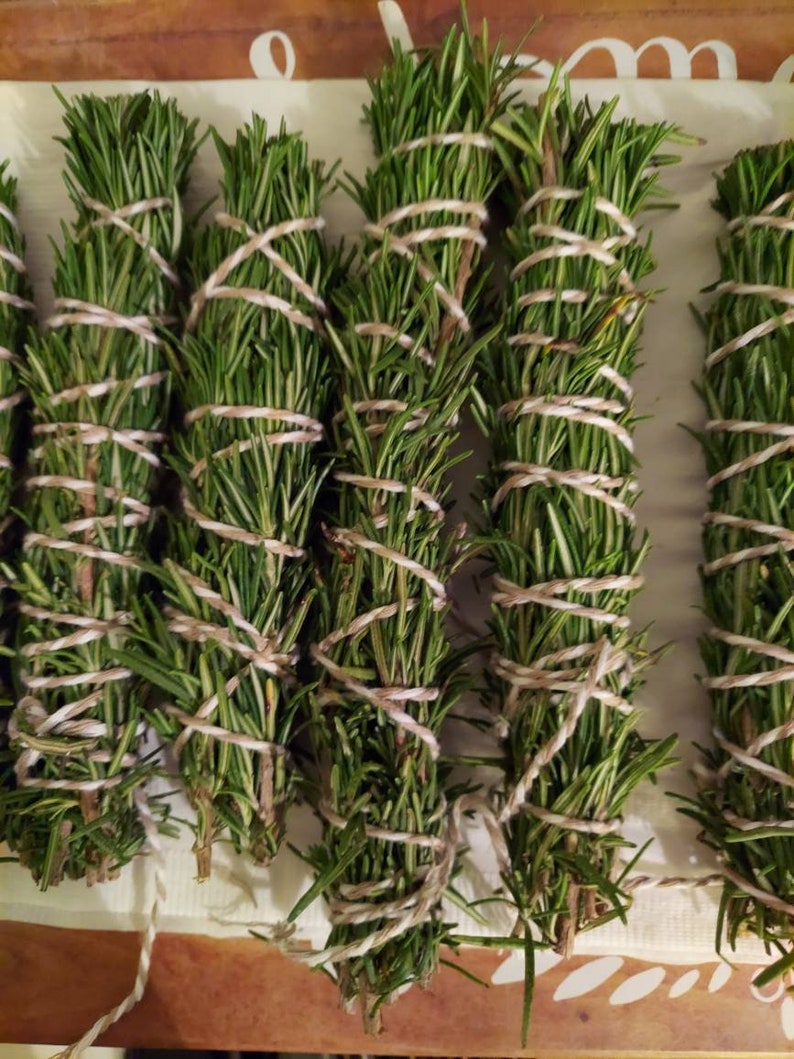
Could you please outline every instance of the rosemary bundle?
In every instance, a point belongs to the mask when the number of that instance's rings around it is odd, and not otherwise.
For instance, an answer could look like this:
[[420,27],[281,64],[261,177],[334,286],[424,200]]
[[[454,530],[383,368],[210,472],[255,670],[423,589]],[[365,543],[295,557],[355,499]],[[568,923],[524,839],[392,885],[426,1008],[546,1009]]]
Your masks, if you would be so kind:
[[44,889],[66,875],[99,882],[130,860],[145,838],[133,793],[152,774],[141,683],[119,658],[132,620],[131,607],[144,586],[141,562],[145,559],[163,428],[169,396],[166,348],[180,287],[176,268],[183,228],[180,202],[195,149],[194,128],[170,101],[147,93],[103,99],[84,95],[65,102],[66,185],[78,216],[71,230],[63,225],[63,246],[55,251],[54,310],[41,335],[31,337],[23,373],[33,403],[33,437],[23,514],[27,528],[14,574],[19,597],[18,700],[9,723],[17,787],[7,798],[7,839]]
[[531,984],[532,923],[538,942],[569,954],[577,931],[624,913],[627,903],[621,858],[629,844],[621,835],[621,811],[632,789],[668,761],[673,739],[648,743],[637,734],[633,697],[649,659],[645,633],[632,631],[625,611],[643,579],[640,572],[649,541],[635,530],[636,483],[631,382],[649,293],[641,284],[654,267],[648,240],[635,229],[634,216],[659,197],[656,168],[672,160],[660,148],[677,133],[669,124],[642,125],[633,120],[614,120],[616,99],[593,110],[587,102],[573,104],[568,83],[554,78],[538,105],[515,108],[510,125],[500,125],[498,145],[506,176],[505,199],[513,222],[504,239],[508,271],[501,338],[488,346],[473,408],[490,445],[489,468],[483,482],[484,548],[494,568],[491,628],[495,649],[488,667],[486,701],[495,711],[506,755],[504,788],[498,796],[498,813],[510,853],[502,874],[524,931]]
[[[9,512],[15,480],[14,470],[19,422],[19,408],[25,393],[19,388],[18,361],[33,305],[29,299],[30,291],[23,257],[25,246],[16,218],[17,180],[7,173],[8,162],[0,163],[0,552],[7,556],[13,519]],[[0,789],[11,783],[11,756],[8,750],[6,733],[7,709],[11,704],[8,688],[8,674],[3,670],[0,685]],[[5,835],[5,810],[0,797],[0,841]],[[0,633],[4,644],[7,636],[7,626],[3,617]],[[2,602],[7,604],[7,593],[3,591]]]
[[18,364],[23,342],[34,306],[30,299],[30,289],[23,257],[25,244],[15,216],[17,197],[17,180],[7,173],[8,162],[0,164],[0,538],[5,538],[8,525],[5,521],[11,502],[14,483],[14,463],[20,406],[25,394],[19,387]]
[[316,884],[292,915],[317,893],[325,895],[332,924],[327,949],[313,959],[337,970],[342,999],[350,1005],[359,997],[368,1027],[377,1026],[379,1008],[408,983],[430,981],[448,930],[441,917],[441,898],[453,871],[455,855],[438,759],[438,730],[460,691],[460,662],[444,631],[448,581],[456,559],[455,534],[443,527],[457,418],[468,397],[474,362],[484,340],[475,338],[472,322],[484,284],[476,268],[484,242],[485,202],[492,185],[491,127],[505,106],[505,89],[514,71],[466,30],[449,32],[439,50],[415,57],[399,52],[371,85],[372,101],[365,111],[379,161],[352,190],[367,219],[352,274],[334,297],[335,325],[329,329],[337,379],[331,437],[335,463],[324,528],[326,550],[318,601],[320,640],[311,649],[320,686],[311,695],[311,737],[318,767],[323,838],[308,854],[318,874]]
[[298,641],[312,597],[313,562],[307,549],[315,499],[322,477],[317,450],[328,393],[328,357],[321,319],[333,258],[324,251],[319,211],[330,180],[322,165],[309,159],[305,141],[283,128],[269,138],[265,122],[255,116],[230,146],[215,137],[222,164],[225,211],[197,235],[190,257],[193,299],[174,379],[183,426],[173,435],[170,462],[177,472],[181,493],[181,510],[171,518],[161,581],[167,604],[145,608],[137,667],[168,698],[152,712],[156,728],[176,752],[183,784],[196,813],[196,853],[200,880],[210,875],[212,841],[227,832],[235,848],[266,864],[278,851],[295,780],[287,749],[302,691],[295,674]]
[[704,840],[718,851],[725,879],[720,908],[718,943],[725,927],[732,947],[741,933],[750,932],[784,955],[767,973],[772,978],[794,962],[794,822],[791,818],[794,738],[794,474],[791,457],[794,428],[794,141],[740,152],[718,180],[715,207],[727,222],[727,235],[718,247],[720,279],[713,289],[717,296],[703,321],[709,349],[700,388],[708,419],[701,437],[706,462],[710,500],[703,531],[705,562],[702,571],[705,613],[712,627],[701,645],[712,706],[715,746],[707,751],[698,800],[684,810],[702,824]]

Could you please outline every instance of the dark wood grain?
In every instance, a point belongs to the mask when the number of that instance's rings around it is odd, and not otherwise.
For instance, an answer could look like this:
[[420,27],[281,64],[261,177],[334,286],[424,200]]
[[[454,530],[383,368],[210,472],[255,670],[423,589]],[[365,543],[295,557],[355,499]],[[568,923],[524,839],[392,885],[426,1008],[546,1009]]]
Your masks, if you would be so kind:
[[[251,44],[261,33],[276,31],[286,34],[295,55],[295,78],[360,76],[376,69],[389,51],[374,0],[203,0],[8,0],[0,5],[0,78],[42,80],[114,78],[175,79],[251,77],[253,73],[249,57]],[[768,80],[794,50],[794,8],[790,0],[750,3],[745,0],[505,0],[470,0],[469,9],[474,26],[487,14],[494,34],[502,34],[511,45],[518,41],[535,19],[541,20],[527,47],[533,54],[548,60],[566,59],[583,43],[602,37],[616,37],[636,48],[659,35],[676,37],[689,49],[713,38],[725,41],[735,50],[740,78]],[[416,44],[436,42],[459,14],[458,0],[401,0],[401,6]],[[638,74],[646,77],[669,76],[669,62],[661,47],[650,48],[639,61]],[[579,76],[614,76],[614,66],[606,51],[593,52],[575,68]],[[691,62],[694,76],[715,77],[714,55],[704,51]],[[273,45],[275,68],[284,68],[283,48]]]

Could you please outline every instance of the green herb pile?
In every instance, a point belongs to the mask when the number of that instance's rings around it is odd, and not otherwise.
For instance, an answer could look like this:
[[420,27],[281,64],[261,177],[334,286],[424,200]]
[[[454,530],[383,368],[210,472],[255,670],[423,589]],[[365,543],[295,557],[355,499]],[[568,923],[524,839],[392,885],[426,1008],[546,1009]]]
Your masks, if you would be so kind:
[[182,240],[182,196],[195,149],[194,130],[171,101],[144,93],[103,99],[81,95],[65,103],[66,185],[78,216],[71,228],[63,225],[62,246],[56,250],[54,314],[28,346],[23,375],[33,403],[33,437],[23,514],[27,529],[13,574],[19,603],[17,702],[9,725],[15,757],[16,789],[6,797],[7,840],[44,889],[66,876],[101,881],[133,857],[145,837],[134,806],[133,791],[153,773],[141,684],[122,660],[134,603],[144,586],[141,562],[146,556],[161,441],[169,397],[166,347],[180,288],[175,268]]
[[705,563],[702,569],[705,613],[712,627],[701,645],[711,700],[715,745],[706,752],[698,800],[684,810],[702,824],[704,840],[718,851],[726,878],[720,908],[718,944],[725,928],[730,945],[748,931],[785,955],[764,974],[765,981],[792,965],[791,944],[794,934],[794,823],[791,811],[794,740],[794,471],[791,458],[794,430],[794,141],[740,152],[718,180],[715,207],[727,222],[727,233],[718,246],[720,276],[713,303],[703,320],[709,350],[700,387],[708,422],[701,436],[709,480],[710,501],[703,532]]
[[634,226],[635,215],[658,198],[657,167],[672,160],[661,148],[676,132],[669,124],[644,125],[614,118],[616,100],[598,107],[573,102],[567,82],[554,78],[537,106],[520,106],[499,129],[500,156],[505,170],[505,201],[512,221],[504,240],[508,274],[502,309],[503,333],[485,355],[474,409],[491,449],[482,495],[484,547],[494,569],[491,631],[495,649],[488,668],[487,702],[495,711],[506,755],[506,774],[497,805],[510,855],[503,876],[526,938],[529,986],[532,980],[532,925],[539,943],[569,954],[577,931],[624,914],[629,898],[621,886],[628,843],[620,834],[622,808],[635,785],[667,763],[673,740],[646,742],[636,731],[637,713],[631,702],[648,659],[645,633],[632,631],[625,611],[640,585],[648,541],[635,527],[636,484],[631,384],[649,292],[642,284],[654,266],[648,241]]
[[449,32],[439,50],[415,57],[400,52],[371,85],[372,100],[366,111],[378,162],[351,191],[368,219],[349,281],[335,294],[331,338],[336,383],[332,433],[334,464],[323,529],[326,545],[317,604],[320,634],[312,650],[320,687],[311,696],[311,736],[319,777],[323,838],[308,855],[317,872],[317,884],[293,913],[321,891],[333,921],[327,949],[316,960],[336,969],[343,1001],[359,1000],[368,1026],[376,1027],[380,1006],[411,982],[429,983],[449,929],[441,916],[441,897],[452,874],[455,856],[438,757],[438,731],[461,688],[461,666],[443,625],[448,606],[446,585],[456,561],[455,533],[444,522],[458,416],[469,396],[473,365],[485,340],[474,335],[484,281],[478,267],[493,169],[490,130],[505,105],[504,93],[514,71],[466,30]]
[[199,879],[210,874],[212,840],[227,833],[235,847],[266,863],[277,853],[284,831],[285,813],[294,793],[294,771],[287,748],[303,689],[295,671],[298,643],[313,593],[313,563],[307,544],[313,526],[314,502],[322,477],[318,452],[328,392],[328,351],[321,321],[333,258],[324,251],[319,213],[330,177],[321,164],[310,161],[303,139],[282,129],[272,136],[257,117],[228,145],[215,136],[222,163],[225,213],[197,234],[189,260],[193,300],[174,378],[182,426],[174,432],[169,460],[177,474],[181,496],[177,513],[171,517],[161,580],[167,604],[153,603],[144,614],[136,668],[165,694],[152,716],[157,729],[177,753],[181,778],[196,813],[196,849]]

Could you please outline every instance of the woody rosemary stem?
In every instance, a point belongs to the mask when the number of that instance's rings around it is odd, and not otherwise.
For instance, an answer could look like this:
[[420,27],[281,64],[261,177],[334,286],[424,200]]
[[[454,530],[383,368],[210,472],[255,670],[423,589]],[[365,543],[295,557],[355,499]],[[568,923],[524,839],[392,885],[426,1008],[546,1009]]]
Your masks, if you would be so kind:
[[783,955],[755,981],[767,981],[794,965],[794,825],[791,820],[792,752],[794,745],[794,480],[791,455],[794,444],[794,143],[790,141],[740,152],[718,179],[715,207],[727,222],[718,250],[720,277],[714,288],[715,297],[703,320],[708,351],[699,388],[708,419],[701,435],[708,475],[709,505],[702,528],[705,560],[702,570],[704,608],[710,627],[701,647],[706,669],[704,684],[711,698],[714,743],[697,773],[700,794],[682,810],[702,824],[704,840],[717,851],[725,877],[717,932],[734,947],[740,935],[750,932]]
[[15,760],[16,789],[6,797],[8,842],[44,889],[66,876],[102,882],[133,857],[145,838],[135,803],[135,790],[153,774],[142,685],[122,659],[132,620],[132,605],[145,586],[143,572],[169,394],[166,347],[180,293],[178,270],[182,231],[181,198],[195,151],[194,128],[170,101],[144,93],[103,99],[84,95],[65,102],[66,184],[78,217],[71,228],[63,227],[61,247],[56,250],[54,311],[40,335],[31,335],[23,375],[33,403],[33,439],[22,511],[27,528],[19,560],[9,571],[20,599],[16,668],[17,698],[9,728]]
[[[15,469],[22,415],[19,409],[25,397],[19,379],[19,361],[27,328],[31,322],[33,309],[24,257],[25,245],[16,216],[17,200],[17,180],[8,174],[8,163],[3,161],[0,165],[0,555],[7,558],[13,545],[15,519],[10,511],[16,479]],[[11,703],[7,659],[3,657],[0,684],[0,790],[12,784],[13,760],[7,744],[7,720]],[[8,634],[8,618],[12,595],[4,583],[0,588],[3,613],[0,623],[0,636],[5,644]],[[8,810],[5,799],[0,794],[0,842],[5,834],[5,816]]]
[[641,569],[649,541],[635,529],[636,475],[632,378],[649,291],[642,285],[653,266],[648,240],[637,231],[634,217],[659,196],[656,169],[672,159],[660,150],[677,132],[666,123],[644,126],[632,120],[614,120],[615,101],[593,109],[586,103],[574,104],[567,81],[555,76],[537,106],[520,106],[494,131],[505,173],[505,201],[513,223],[505,234],[507,273],[500,338],[488,346],[474,404],[475,415],[490,444],[489,469],[481,487],[484,549],[494,567],[491,626],[494,648],[489,664],[487,697],[507,754],[506,773],[496,806],[510,854],[502,875],[528,939],[531,924],[540,943],[569,955],[578,930],[624,914],[630,900],[620,883],[629,842],[621,836],[621,810],[635,786],[667,763],[673,740],[644,741],[636,731],[637,713],[632,701],[649,658],[644,633],[632,631],[625,611],[642,582]]
[[158,575],[165,598],[143,608],[132,667],[144,674],[158,690],[153,723],[175,752],[185,790],[196,812],[195,843],[199,880],[210,876],[212,841],[228,835],[235,848],[266,864],[277,853],[284,834],[285,814],[295,795],[295,769],[287,746],[304,689],[296,673],[299,641],[313,593],[313,559],[308,548],[316,495],[323,477],[320,453],[328,391],[328,351],[323,331],[324,293],[336,261],[324,248],[320,211],[331,174],[309,159],[305,141],[282,127],[270,137],[265,123],[255,116],[230,145],[214,137],[223,167],[224,211],[196,235],[190,259],[192,298],[175,374],[180,422],[172,437],[169,460],[177,475],[180,495],[169,523],[164,565]]
[[295,911],[320,892],[328,903],[332,927],[326,949],[311,961],[335,969],[344,1003],[360,1001],[367,1027],[377,1029],[381,1006],[406,985],[431,981],[447,931],[440,902],[455,869],[455,853],[438,754],[439,728],[461,689],[461,664],[446,634],[447,582],[456,561],[455,534],[444,522],[458,415],[468,396],[474,365],[485,340],[474,331],[484,279],[479,265],[488,196],[493,180],[491,126],[502,112],[513,69],[466,29],[450,31],[439,50],[415,57],[398,52],[371,86],[372,100],[366,111],[378,162],[351,190],[367,219],[348,282],[334,296],[330,332],[336,384],[332,429],[333,467],[324,523],[325,549],[317,598],[320,637],[311,650],[319,686],[309,699],[323,838],[309,853],[318,881]]

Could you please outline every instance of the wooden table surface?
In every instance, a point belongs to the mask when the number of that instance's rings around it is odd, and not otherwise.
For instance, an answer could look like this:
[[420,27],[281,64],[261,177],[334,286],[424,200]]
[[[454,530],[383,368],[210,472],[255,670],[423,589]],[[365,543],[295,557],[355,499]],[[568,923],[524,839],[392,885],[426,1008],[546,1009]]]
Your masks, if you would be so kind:
[[[375,71],[389,51],[376,0],[130,0],[3,0],[0,4],[0,78],[38,80],[121,78],[174,79],[253,77],[252,57],[260,73],[306,77],[354,77]],[[539,24],[524,50],[545,60],[568,60],[582,47],[587,50],[573,68],[578,76],[670,76],[670,48],[678,47],[680,63],[695,77],[714,77],[718,73],[716,51],[709,45],[687,59],[687,52],[716,39],[724,44],[723,71],[747,79],[792,78],[786,62],[794,51],[794,5],[791,0],[516,0],[469,0],[468,8],[473,26],[486,14],[494,36],[501,34],[510,45],[516,44],[536,19]],[[458,15],[459,0],[399,0],[399,6],[415,44],[436,42]]]
[[[150,981],[143,1001],[104,1038],[102,1043],[135,1046],[407,1055],[480,1056],[532,1055],[540,1059],[565,1056],[676,1055],[788,1055],[793,1046],[784,1033],[785,1012],[779,995],[769,1004],[753,997],[750,986],[752,970],[746,967],[727,974],[721,965],[658,968],[632,960],[577,958],[558,964],[538,977],[529,1049],[520,1050],[521,983],[483,987],[443,966],[430,990],[413,989],[384,1011],[384,1031],[376,1040],[363,1034],[359,1017],[339,1010],[333,983],[255,938],[220,940],[193,935],[162,935],[157,939]],[[113,1006],[127,992],[134,977],[138,947],[137,935],[118,932],[82,931],[0,922],[0,1041],[61,1043],[77,1039],[98,1016]],[[506,956],[492,951],[468,950],[459,959],[467,969],[488,981]],[[589,966],[607,977],[582,995],[556,1000],[554,994],[576,991],[572,973]],[[670,990],[685,977],[698,979],[684,995],[670,999]],[[632,991],[637,995],[657,983],[644,998],[621,1004]]]
[[[571,999],[554,999],[557,992],[571,992],[571,974],[594,961],[580,958],[553,967],[538,979],[530,1049],[519,1052],[521,986],[515,983],[483,989],[444,967],[430,991],[413,990],[385,1013],[385,1032],[375,1041],[364,1036],[357,1018],[339,1011],[332,984],[256,939],[216,940],[199,936],[163,935],[157,939],[150,982],[143,1002],[107,1035],[107,1043],[155,1046],[452,1055],[755,1055],[789,1055],[794,1037],[794,999],[779,995],[766,1003],[751,991],[751,969],[739,968],[727,977],[716,966],[655,968],[629,959],[600,965],[602,972],[615,968],[599,985]],[[0,78],[38,80],[118,78],[177,79],[244,77],[358,77],[376,70],[389,49],[374,0],[55,0],[1,0],[0,5]],[[737,76],[748,79],[789,81],[794,73],[794,0],[496,0],[469,0],[472,24],[487,13],[493,32],[514,45],[536,17],[543,19],[522,51],[550,62],[563,60],[577,76]],[[126,994],[134,975],[139,940],[132,934],[59,929],[0,921],[0,1041],[65,1042],[78,1038],[92,1021]],[[417,45],[437,41],[458,12],[458,0],[400,0],[405,26]],[[504,957],[492,952],[470,951],[462,959],[469,969],[488,980]],[[622,1004],[616,988],[632,979],[635,994],[648,990],[645,998]],[[675,996],[694,977],[693,987]]]

